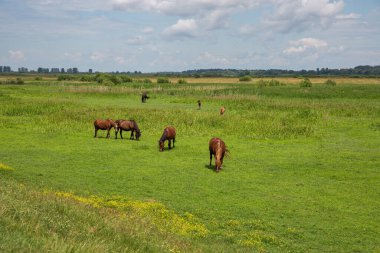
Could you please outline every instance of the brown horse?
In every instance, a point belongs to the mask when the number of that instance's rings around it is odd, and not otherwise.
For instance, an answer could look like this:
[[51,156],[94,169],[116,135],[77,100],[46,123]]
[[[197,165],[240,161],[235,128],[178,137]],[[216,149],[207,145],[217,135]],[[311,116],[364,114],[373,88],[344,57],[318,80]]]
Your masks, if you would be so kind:
[[122,119],[114,121],[118,124],[118,131],[117,130],[116,133],[116,137],[117,139],[117,134],[120,130],[120,136],[123,140],[122,132],[123,130],[126,131],[131,131],[130,139],[134,139],[139,140],[140,135],[141,137],[141,132],[137,124],[134,120],[125,120]]
[[219,138],[212,138],[209,143],[210,159],[210,166],[211,168],[212,156],[213,154],[215,158],[216,173],[217,172],[219,172],[221,168],[223,161],[223,159],[225,155],[228,151],[224,142],[224,141]]
[[173,149],[174,147],[175,139],[176,135],[176,131],[174,127],[170,126],[169,126],[165,128],[163,133],[159,141],[159,150],[160,152],[164,151],[164,143],[167,139],[168,141],[168,146],[170,150],[171,148],[171,140],[173,140]]
[[220,115],[223,115],[224,114],[226,109],[225,108],[223,105],[220,109]]
[[95,133],[94,137],[97,137],[97,132],[99,129],[102,130],[107,130],[107,138],[110,138],[110,131],[113,127],[115,130],[115,139],[117,138],[118,124],[116,123],[111,119],[101,120],[103,119],[98,119],[94,121]]

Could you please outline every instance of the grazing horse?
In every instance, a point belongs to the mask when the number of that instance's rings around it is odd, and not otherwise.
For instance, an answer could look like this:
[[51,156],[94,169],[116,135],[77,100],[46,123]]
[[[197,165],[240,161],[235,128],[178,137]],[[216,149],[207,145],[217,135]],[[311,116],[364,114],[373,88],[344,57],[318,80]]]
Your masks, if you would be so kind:
[[113,127],[115,130],[115,139],[117,138],[118,124],[116,123],[111,119],[101,120],[103,119],[98,119],[94,121],[95,133],[94,137],[97,137],[97,132],[99,129],[103,130],[107,130],[107,138],[110,138],[110,131]]
[[123,130],[126,131],[131,131],[130,139],[132,139],[136,138],[136,140],[139,140],[140,135],[141,137],[141,132],[137,124],[134,120],[125,120],[121,119],[115,121],[118,125],[118,130],[116,133],[116,139],[117,137],[117,132],[120,131],[120,136],[123,140],[122,132]]
[[225,108],[223,105],[220,109],[220,115],[223,115],[224,114],[226,109]]
[[228,151],[224,142],[224,141],[219,138],[213,138],[209,141],[210,161],[210,166],[211,168],[212,156],[213,154],[215,158],[215,162],[216,172],[219,172],[221,168],[223,161],[223,159],[225,155]]
[[174,147],[175,139],[176,135],[176,131],[174,127],[170,126],[169,126],[165,128],[163,133],[159,141],[159,150],[160,152],[164,151],[164,143],[167,139],[168,141],[168,146],[170,150],[171,148],[171,140],[173,140],[173,149]]
[[142,103],[145,103],[147,101],[145,100],[149,98],[147,92],[146,91],[142,93]]

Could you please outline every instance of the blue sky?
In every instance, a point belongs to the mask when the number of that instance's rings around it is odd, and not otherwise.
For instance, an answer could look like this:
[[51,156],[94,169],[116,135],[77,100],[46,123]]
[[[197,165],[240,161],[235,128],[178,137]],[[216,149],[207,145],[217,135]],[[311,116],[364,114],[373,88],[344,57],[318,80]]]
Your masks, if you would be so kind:
[[11,66],[13,70],[23,66],[30,69],[58,67],[62,68],[78,67],[80,71],[86,71],[90,68],[96,71],[141,71],[145,72],[168,71],[176,71],[205,68],[267,69],[273,68],[284,69],[348,68],[360,65],[380,65],[380,0],[374,0],[192,0],[5,0],[0,0],[0,65]]

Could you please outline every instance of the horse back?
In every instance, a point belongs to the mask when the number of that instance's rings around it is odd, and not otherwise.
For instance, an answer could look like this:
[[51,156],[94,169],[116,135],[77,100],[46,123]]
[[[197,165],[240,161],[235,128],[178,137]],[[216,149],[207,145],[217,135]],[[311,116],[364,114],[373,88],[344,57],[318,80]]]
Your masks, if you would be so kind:
[[209,150],[214,154],[218,154],[216,153],[221,152],[221,154],[224,154],[226,151],[226,147],[224,141],[219,138],[212,138],[209,143]]
[[166,135],[166,138],[169,139],[174,139],[176,136],[176,131],[174,127],[170,126],[166,127],[164,131],[164,135]]
[[109,119],[104,120],[100,119],[98,119],[94,121],[94,127],[97,128],[104,130],[109,128],[115,125],[114,121],[113,121]]

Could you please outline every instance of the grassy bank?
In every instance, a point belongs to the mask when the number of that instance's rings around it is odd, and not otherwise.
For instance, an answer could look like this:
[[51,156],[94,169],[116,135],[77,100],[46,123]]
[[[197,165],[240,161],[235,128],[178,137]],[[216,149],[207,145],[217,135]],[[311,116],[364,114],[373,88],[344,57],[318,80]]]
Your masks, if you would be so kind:
[[[0,85],[0,163],[13,170],[0,169],[2,199],[0,203],[2,224],[7,228],[0,231],[5,246],[15,245],[15,250],[29,248],[33,251],[62,248],[87,251],[99,250],[129,251],[234,252],[374,252],[379,250],[380,220],[379,182],[380,152],[380,84],[371,79],[371,84],[359,79],[339,79],[336,86],[327,86],[318,80],[312,80],[313,87],[301,88],[296,84],[282,80],[285,85],[260,87],[257,83],[231,83],[218,82],[206,84],[154,84],[130,83],[113,86],[103,86],[92,83],[57,82],[53,80],[31,81],[21,85]],[[106,132],[99,132],[100,138],[93,138],[93,121],[97,118],[134,118],[139,124],[143,134],[140,141],[105,139]],[[208,140],[215,136],[222,137],[231,152],[231,156],[225,160],[223,170],[217,174],[209,167]],[[175,149],[159,153],[157,141],[166,125],[176,126],[178,135]],[[90,231],[99,221],[107,232],[81,238],[74,236],[79,231]],[[39,213],[47,213],[56,226],[50,230],[63,232],[55,232],[56,241],[48,242],[50,224],[39,218]],[[143,91],[148,91],[150,98],[146,104],[141,103],[139,95]],[[222,117],[217,113],[222,104],[228,109]],[[67,217],[66,225],[58,225],[60,217]],[[25,210],[18,213],[22,218],[13,217],[14,210]],[[203,108],[199,111],[196,102],[200,98]],[[132,227],[132,231],[124,231],[119,227]],[[38,227],[41,233],[30,233]]]

